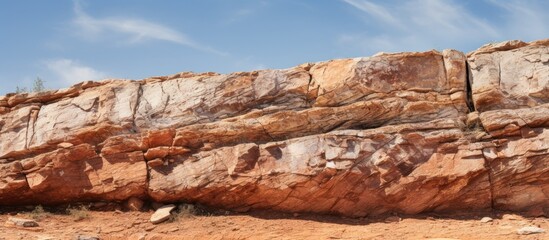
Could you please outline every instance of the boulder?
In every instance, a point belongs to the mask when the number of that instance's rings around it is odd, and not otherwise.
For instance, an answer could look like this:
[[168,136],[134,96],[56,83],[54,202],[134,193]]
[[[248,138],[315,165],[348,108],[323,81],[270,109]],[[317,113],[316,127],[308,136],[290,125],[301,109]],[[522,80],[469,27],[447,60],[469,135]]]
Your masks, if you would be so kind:
[[543,233],[546,231],[543,229],[538,227],[532,226],[525,226],[527,227],[523,227],[517,230],[517,234],[522,235],[527,235],[532,234]]
[[5,224],[8,226],[25,227],[37,227],[39,226],[37,222],[31,219],[27,219],[15,217],[9,217]]
[[494,220],[492,218],[488,217],[483,217],[480,221],[482,223],[486,223],[491,222]]
[[165,205],[157,209],[153,214],[150,219],[151,223],[156,224],[163,222],[169,219],[171,215],[171,211],[173,211],[176,207],[175,205],[171,204],[167,205]]

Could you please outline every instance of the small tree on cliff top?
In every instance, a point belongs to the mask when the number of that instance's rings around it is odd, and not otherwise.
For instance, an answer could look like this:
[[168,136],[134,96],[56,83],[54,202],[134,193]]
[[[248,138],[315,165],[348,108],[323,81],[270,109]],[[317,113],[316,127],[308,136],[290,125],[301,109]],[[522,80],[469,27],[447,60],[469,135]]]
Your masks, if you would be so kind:
[[[41,92],[46,90],[45,86],[44,85],[44,81],[39,77],[37,77],[34,81],[33,83],[32,92]],[[24,93],[29,92],[27,88],[26,87],[22,87],[16,86],[16,93]]]
[[41,92],[45,90],[44,81],[39,77],[37,77],[34,82],[33,85],[33,92]]

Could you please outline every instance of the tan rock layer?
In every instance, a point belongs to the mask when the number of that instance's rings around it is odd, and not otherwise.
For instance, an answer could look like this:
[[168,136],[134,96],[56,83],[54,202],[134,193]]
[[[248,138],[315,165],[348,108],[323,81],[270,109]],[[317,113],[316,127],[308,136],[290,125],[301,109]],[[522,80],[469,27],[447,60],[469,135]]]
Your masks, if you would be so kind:
[[549,68],[547,67],[549,63],[549,39],[528,44],[520,41],[513,41],[497,44],[487,45],[469,55],[468,60],[471,72],[472,96],[475,107],[480,112],[499,109],[508,109],[527,108],[549,103]]
[[[224,75],[183,73],[137,81],[111,80],[98,83],[86,82],[67,89],[43,93],[0,96],[0,205],[33,203],[50,204],[75,201],[124,200],[132,197],[149,198],[163,202],[189,201],[235,210],[268,209],[292,212],[315,212],[359,216],[390,212],[417,213],[500,209],[543,214],[549,211],[548,125],[549,69],[546,59],[549,54],[548,39],[531,43],[516,41],[484,46],[466,57],[458,51],[382,54],[367,58],[345,59],[304,65],[282,70],[265,70]],[[469,101],[478,112],[469,113]]]

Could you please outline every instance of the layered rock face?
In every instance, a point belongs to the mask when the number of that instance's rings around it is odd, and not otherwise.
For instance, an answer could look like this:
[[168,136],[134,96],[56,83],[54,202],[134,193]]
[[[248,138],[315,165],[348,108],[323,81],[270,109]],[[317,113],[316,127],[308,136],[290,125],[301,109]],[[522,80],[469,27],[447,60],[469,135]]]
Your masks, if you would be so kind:
[[304,64],[290,69],[232,73],[224,75],[183,73],[139,81],[115,80],[80,83],[68,89],[40,93],[0,96],[0,205],[33,204],[53,204],[80,201],[120,201],[133,197],[163,202],[196,202],[211,206],[240,211],[263,209],[293,212],[310,212],[362,216],[396,212],[412,214],[424,212],[455,212],[475,210],[509,210],[541,215],[549,213],[549,39],[530,43],[515,41],[487,45],[467,55],[454,50],[413,53],[379,54],[371,57]]

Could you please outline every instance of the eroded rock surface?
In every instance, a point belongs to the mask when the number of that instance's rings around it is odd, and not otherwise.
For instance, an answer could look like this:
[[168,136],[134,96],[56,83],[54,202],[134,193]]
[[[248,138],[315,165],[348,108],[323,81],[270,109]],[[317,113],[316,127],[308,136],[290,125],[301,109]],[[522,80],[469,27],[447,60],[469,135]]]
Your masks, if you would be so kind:
[[82,83],[67,89],[41,93],[0,96],[0,205],[33,203],[50,204],[78,201],[117,200],[148,198],[158,202],[195,202],[231,210],[268,209],[291,212],[313,212],[360,216],[397,212],[413,214],[424,212],[451,212],[493,209],[523,211],[536,215],[549,214],[549,177],[549,39],[530,43],[516,41],[487,45],[467,55],[454,50],[385,54],[369,57],[304,64],[290,69],[232,73],[223,75],[212,73],[195,74],[188,72],[138,81],[118,80]]
[[478,111],[481,124],[490,137],[500,142],[500,146],[483,147],[483,154],[486,160],[492,182],[493,208],[517,211],[527,211],[534,215],[549,215],[549,96],[549,39],[528,43],[513,41],[496,44],[487,45],[472,53],[468,54],[468,61],[471,73],[470,77],[474,107]]

